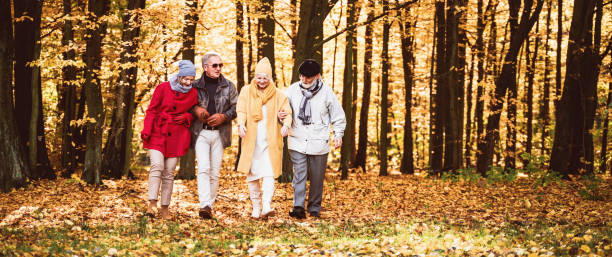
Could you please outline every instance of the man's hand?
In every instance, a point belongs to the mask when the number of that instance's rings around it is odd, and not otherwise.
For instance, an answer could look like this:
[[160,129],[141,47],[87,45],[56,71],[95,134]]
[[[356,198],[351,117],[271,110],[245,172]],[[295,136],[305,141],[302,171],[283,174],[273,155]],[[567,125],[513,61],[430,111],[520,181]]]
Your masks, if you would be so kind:
[[207,123],[209,126],[216,127],[224,123],[227,119],[226,115],[224,114],[223,114],[218,113],[214,114],[207,119]]
[[286,137],[287,136],[289,131],[289,127],[285,126],[283,126],[280,131],[281,132],[281,136],[284,137]]
[[210,115],[208,111],[204,108],[199,106],[195,106],[194,108],[194,112],[199,120],[205,123],[207,123],[206,122]]
[[188,123],[188,119],[186,115],[184,114],[183,114],[173,117],[173,121],[177,124],[179,125],[183,125]]
[[279,120],[282,122],[284,119],[288,114],[288,113],[281,109],[278,113],[277,115]]
[[239,125],[238,128],[238,135],[241,137],[239,138],[244,138],[246,135],[246,126],[242,125]]
[[342,138],[340,137],[338,137],[334,139],[334,147],[336,148],[340,148],[342,145]]

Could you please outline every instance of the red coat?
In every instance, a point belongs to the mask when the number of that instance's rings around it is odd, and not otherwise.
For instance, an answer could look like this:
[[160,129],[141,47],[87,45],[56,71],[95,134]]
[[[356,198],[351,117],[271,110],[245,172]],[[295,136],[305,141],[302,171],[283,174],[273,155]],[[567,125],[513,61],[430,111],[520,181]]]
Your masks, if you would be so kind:
[[[149,106],[145,114],[144,125],[141,134],[143,141],[143,148],[148,149],[152,149],[160,151],[166,158],[183,156],[187,151],[190,145],[191,136],[189,129],[190,125],[194,118],[188,111],[197,103],[197,91],[192,88],[188,93],[182,93],[172,90],[169,82],[164,82],[157,86],[154,92]],[[184,118],[185,122],[182,124],[177,124],[173,118]]]

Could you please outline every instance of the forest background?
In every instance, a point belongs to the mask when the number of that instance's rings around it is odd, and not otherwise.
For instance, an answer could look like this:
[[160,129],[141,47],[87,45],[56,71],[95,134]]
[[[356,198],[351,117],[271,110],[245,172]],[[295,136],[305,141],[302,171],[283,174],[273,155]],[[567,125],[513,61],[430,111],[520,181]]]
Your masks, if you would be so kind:
[[[444,181],[514,181],[520,176],[538,185],[562,179],[578,183],[575,189],[564,190],[609,205],[610,142],[608,138],[610,103],[612,98],[611,57],[612,46],[611,3],[601,0],[570,1],[556,0],[430,0],[410,1],[302,0],[220,1],[186,0],[1,0],[0,57],[0,173],[2,191],[6,192],[26,186],[32,192],[42,184],[75,180],[94,185],[106,185],[108,179],[142,178],[148,164],[138,133],[141,129],[143,116],[155,86],[177,71],[176,62],[182,59],[193,60],[199,77],[202,72],[200,56],[209,51],[221,53],[224,63],[223,74],[241,88],[252,79],[255,63],[264,56],[272,60],[276,85],[283,89],[298,80],[297,67],[307,57],[323,63],[323,78],[341,100],[349,122],[345,133],[343,148],[331,151],[328,169],[342,180],[374,179],[376,175],[414,174]],[[181,159],[176,178],[188,181],[195,179],[193,151]],[[238,138],[234,137],[233,147],[226,149],[223,170],[232,174],[239,150]],[[281,182],[291,181],[291,164],[285,155]],[[8,218],[14,206],[2,210],[1,217]],[[603,216],[603,225],[610,221],[608,214]]]

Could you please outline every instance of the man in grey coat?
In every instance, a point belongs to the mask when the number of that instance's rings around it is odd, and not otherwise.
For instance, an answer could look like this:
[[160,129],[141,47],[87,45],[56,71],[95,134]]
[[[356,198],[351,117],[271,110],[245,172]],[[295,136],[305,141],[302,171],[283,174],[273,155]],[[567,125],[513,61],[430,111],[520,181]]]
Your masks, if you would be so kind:
[[[333,143],[336,148],[342,147],[342,138],[346,124],[345,114],[339,101],[331,88],[324,83],[321,78],[321,65],[314,60],[308,59],[299,66],[300,81],[291,85],[285,92],[293,109],[293,121],[292,129],[288,138],[288,147],[294,170],[294,174],[292,183],[294,190],[294,198],[293,209],[288,215],[300,219],[305,217],[306,179],[310,178],[310,188],[308,192],[308,200],[307,210],[311,217],[320,217],[321,205],[327,159],[330,148],[330,133],[333,129]],[[282,120],[287,114],[279,111],[278,117]]]
[[192,108],[191,112],[197,119],[191,124],[192,144],[195,150],[198,165],[197,172],[197,182],[200,205],[199,216],[204,219],[213,219],[212,209],[216,198],[220,171],[223,155],[223,149],[231,145],[231,121],[236,118],[236,106],[238,95],[235,85],[221,74],[223,63],[220,55],[210,51],[202,57],[202,64],[204,72],[201,78],[193,83],[193,87],[198,91],[198,104]]

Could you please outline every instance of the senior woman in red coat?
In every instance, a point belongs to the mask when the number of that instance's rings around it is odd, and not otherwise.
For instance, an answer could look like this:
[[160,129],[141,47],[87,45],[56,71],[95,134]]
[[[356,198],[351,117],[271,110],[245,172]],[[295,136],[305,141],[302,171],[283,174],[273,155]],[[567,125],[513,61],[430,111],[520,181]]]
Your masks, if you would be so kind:
[[157,206],[158,193],[161,183],[161,207],[160,216],[164,219],[170,219],[168,208],[172,193],[175,168],[179,157],[185,155],[190,145],[190,136],[189,127],[194,118],[188,111],[197,103],[197,93],[191,86],[196,74],[195,66],[188,60],[180,60],[179,65],[179,72],[171,77],[170,81],[162,83],[156,87],[145,116],[143,129],[141,135],[143,142],[143,148],[148,149],[151,163],[148,185],[148,193],[149,205],[147,209],[147,215],[154,217],[153,211]]

